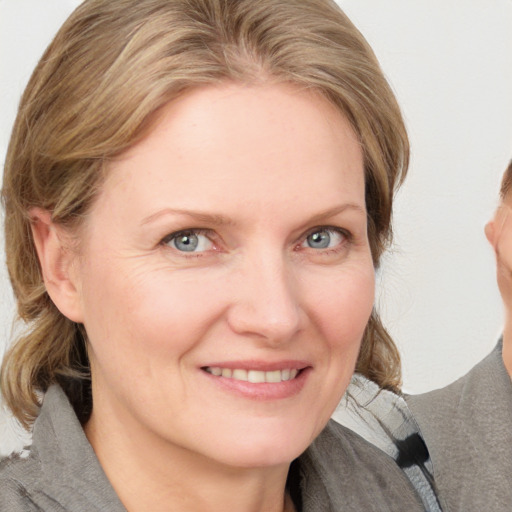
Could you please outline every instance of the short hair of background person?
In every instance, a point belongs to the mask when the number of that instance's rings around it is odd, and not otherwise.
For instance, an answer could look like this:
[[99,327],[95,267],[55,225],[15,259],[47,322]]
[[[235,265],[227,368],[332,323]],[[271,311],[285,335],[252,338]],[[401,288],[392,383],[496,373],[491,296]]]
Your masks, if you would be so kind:
[[508,166],[503,175],[501,185],[500,192],[500,196],[502,200],[507,196],[509,192],[512,187],[512,161],[511,161]]
[[[3,361],[1,376],[1,389],[8,406],[26,427],[36,418],[39,407],[38,392],[43,392],[54,382],[60,383],[83,423],[90,413],[90,390],[85,330],[61,314],[46,292],[31,232],[30,209],[36,207],[51,212],[52,222],[78,231],[105,178],[106,163],[135,144],[150,130],[164,105],[194,87],[231,81],[239,84],[288,83],[316,91],[329,100],[349,121],[360,140],[364,154],[366,198],[369,239],[375,267],[391,238],[392,195],[405,176],[409,158],[409,145],[400,109],[373,53],[366,40],[332,0],[245,0],[235,1],[209,0],[122,0],[122,10],[117,2],[86,1],[72,14],[43,55],[30,80],[21,101],[6,159],[2,195],[6,215],[5,238],[8,271],[16,299],[19,318],[27,324],[25,332],[17,339]],[[388,390],[398,388],[401,380],[399,354],[374,310],[366,329],[356,369]]]

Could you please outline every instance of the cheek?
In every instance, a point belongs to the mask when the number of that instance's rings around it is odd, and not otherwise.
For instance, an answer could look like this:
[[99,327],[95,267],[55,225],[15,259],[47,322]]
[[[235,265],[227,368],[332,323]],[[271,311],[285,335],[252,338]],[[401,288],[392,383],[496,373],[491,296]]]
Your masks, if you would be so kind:
[[498,260],[501,266],[509,272],[509,274],[512,269],[512,233],[504,230],[501,235],[498,245]]
[[109,358],[115,355],[117,361],[125,360],[128,365],[135,360],[140,371],[146,371],[148,367],[173,358],[178,358],[191,348],[219,315],[221,310],[219,302],[215,300],[207,280],[198,280],[197,277],[176,271],[148,269],[143,265],[123,265],[117,264],[91,269],[92,278],[84,292],[84,300],[87,312],[85,324],[92,347],[97,357]]
[[323,361],[321,368],[321,377],[315,390],[318,405],[321,409],[317,415],[317,433],[321,430],[346,390],[354,371],[361,344],[362,338],[374,304],[374,291],[375,281],[373,265],[370,261],[367,265],[363,264],[348,267],[324,280],[315,279],[312,283],[322,284],[321,288],[315,286],[316,291],[310,311],[310,318],[313,318],[320,337],[315,345],[319,359]]
[[316,294],[311,294],[312,299],[311,303],[314,310],[312,314],[317,318],[317,323],[321,328],[325,337],[334,349],[338,348],[345,349],[348,345],[357,350],[372,310],[374,302],[375,282],[373,265],[369,262],[368,264],[360,264],[348,267],[337,273],[315,281]]
[[500,234],[496,244],[497,260],[497,274],[498,284],[503,297],[508,303],[510,300],[510,296],[512,293],[511,286],[512,288],[512,231],[507,222]]
[[161,275],[149,275],[141,281],[138,290],[129,298],[133,303],[133,314],[130,320],[133,340],[144,339],[146,344],[146,348],[167,353],[171,349],[178,354],[185,352],[194,346],[216,321],[221,314],[222,307],[207,279],[199,279],[183,275],[172,275],[168,272]]

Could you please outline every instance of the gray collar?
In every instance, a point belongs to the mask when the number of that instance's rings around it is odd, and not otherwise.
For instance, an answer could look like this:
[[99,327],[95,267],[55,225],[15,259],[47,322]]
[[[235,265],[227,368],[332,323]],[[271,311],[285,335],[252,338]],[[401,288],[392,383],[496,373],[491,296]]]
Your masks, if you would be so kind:
[[[302,512],[357,512],[364,510],[368,512],[399,511],[415,512],[423,510],[418,497],[407,478],[392,459],[349,430],[331,421],[309,448],[299,459],[299,474],[295,475],[303,505]],[[35,502],[45,505],[40,510],[93,511],[126,512],[100,465],[66,396],[60,387],[53,386],[47,391],[40,414],[35,423],[32,450],[27,462],[31,467],[30,475],[20,466],[20,471],[26,490],[30,489]]]
[[100,465],[64,392],[59,386],[53,385],[48,389],[39,415],[34,426],[32,450],[39,459],[41,467],[39,474],[42,481],[39,487],[50,496],[54,495],[63,507],[70,510],[97,510],[116,512],[126,512]]

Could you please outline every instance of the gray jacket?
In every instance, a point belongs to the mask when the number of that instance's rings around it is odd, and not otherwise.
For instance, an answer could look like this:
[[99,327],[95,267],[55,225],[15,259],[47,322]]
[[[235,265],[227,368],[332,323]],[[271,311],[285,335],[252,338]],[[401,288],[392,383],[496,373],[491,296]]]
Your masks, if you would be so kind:
[[[126,512],[103,471],[63,391],[58,386],[52,386],[45,396],[41,412],[34,426],[33,444],[28,458],[10,458],[0,462],[0,512],[38,511],[50,512]],[[413,512],[423,510],[418,497],[408,480],[392,459],[351,431],[331,421],[320,435],[300,458],[292,464],[303,512],[386,512]]]
[[512,508],[512,382],[504,366],[501,354],[501,342],[492,352],[466,375],[447,387],[421,395],[406,397],[408,404],[419,425],[433,461],[434,477],[444,512],[510,512]]

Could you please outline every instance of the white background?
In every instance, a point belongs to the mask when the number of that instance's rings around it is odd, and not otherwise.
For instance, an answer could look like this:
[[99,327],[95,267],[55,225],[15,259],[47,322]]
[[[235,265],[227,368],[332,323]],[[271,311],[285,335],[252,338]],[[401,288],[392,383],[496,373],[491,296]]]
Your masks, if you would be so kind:
[[[483,229],[496,204],[501,175],[512,155],[512,0],[339,0],[340,4],[372,45],[397,95],[406,119],[412,144],[412,159],[409,177],[396,202],[394,247],[385,260],[379,275],[378,303],[383,316],[403,355],[404,382],[406,391],[419,392],[439,387],[462,375],[494,346],[501,329],[502,311],[494,275],[494,257],[485,240]],[[3,161],[20,94],[44,48],[65,18],[79,2],[75,0],[0,0],[0,156]],[[10,341],[12,327],[13,303],[4,263],[0,260],[0,355]]]

